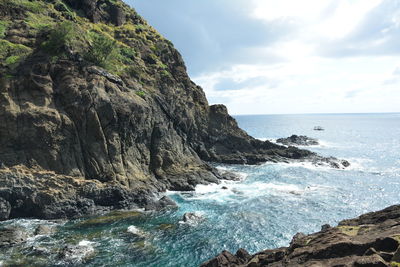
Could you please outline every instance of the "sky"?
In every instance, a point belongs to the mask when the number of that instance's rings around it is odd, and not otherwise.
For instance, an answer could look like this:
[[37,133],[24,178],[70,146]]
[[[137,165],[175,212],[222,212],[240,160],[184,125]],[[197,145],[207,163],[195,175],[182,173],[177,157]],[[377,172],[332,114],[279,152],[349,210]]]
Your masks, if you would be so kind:
[[210,104],[224,103],[231,114],[276,114],[333,113],[400,112],[400,0],[202,0],[124,0],[129,4],[165,37],[172,41],[184,58],[190,77],[204,89]]

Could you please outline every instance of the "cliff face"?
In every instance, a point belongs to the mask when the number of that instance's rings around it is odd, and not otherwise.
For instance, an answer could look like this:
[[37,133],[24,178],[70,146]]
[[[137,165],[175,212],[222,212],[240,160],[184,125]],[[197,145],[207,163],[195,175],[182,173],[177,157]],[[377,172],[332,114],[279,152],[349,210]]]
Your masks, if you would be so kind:
[[[344,162],[322,158],[308,151],[284,147],[254,139],[245,133],[222,105],[209,106],[203,90],[189,79],[181,56],[169,41],[161,36],[129,7],[119,0],[16,0],[0,0],[0,164],[3,169],[0,173],[0,200],[8,210],[2,218],[26,216],[50,218],[80,215],[104,208],[128,208],[138,204],[142,206],[151,202],[145,195],[165,190],[192,190],[196,184],[216,182],[223,177],[205,161],[253,164],[266,161],[309,160],[341,168]],[[93,180],[88,189],[82,191],[73,179]],[[45,191],[58,182],[69,186],[59,186],[57,194]],[[112,196],[103,201],[100,192],[104,186]],[[51,179],[41,179],[43,171],[52,171]]]

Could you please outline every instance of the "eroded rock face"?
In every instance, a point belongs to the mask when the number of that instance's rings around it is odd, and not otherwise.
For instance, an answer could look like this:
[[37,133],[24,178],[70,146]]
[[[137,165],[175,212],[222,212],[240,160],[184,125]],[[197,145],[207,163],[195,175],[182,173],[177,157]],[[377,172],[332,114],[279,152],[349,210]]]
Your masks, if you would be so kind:
[[222,252],[220,255],[201,265],[202,267],[243,266],[255,267],[262,266],[340,266],[348,267],[357,266],[397,266],[399,260],[400,230],[400,206],[396,205],[380,211],[366,214],[354,219],[341,221],[337,227],[323,227],[322,231],[311,235],[297,234],[293,239],[289,247],[262,251],[253,255],[243,257],[243,248],[234,255],[226,251]]
[[[343,163],[333,158],[323,158],[311,152],[292,147],[288,148],[254,139],[239,127],[223,105],[209,106],[203,90],[189,79],[181,56],[171,43],[163,38],[130,8],[121,1],[92,0],[65,0],[66,7],[59,1],[48,1],[45,5],[53,5],[54,9],[49,8],[48,15],[53,20],[76,22],[75,16],[86,16],[88,27],[98,28],[97,21],[106,24],[106,29],[112,29],[113,38],[127,47],[133,48],[131,58],[131,71],[123,72],[119,76],[83,60],[79,51],[66,50],[56,61],[42,49],[43,36],[24,21],[19,12],[19,5],[7,5],[7,10],[0,13],[0,17],[11,21],[5,33],[5,41],[17,45],[27,45],[32,53],[9,74],[9,68],[0,63],[0,161],[6,166],[0,173],[0,197],[4,199],[0,219],[22,217],[56,218],[91,214],[103,209],[126,208],[137,205],[144,207],[150,203],[154,193],[167,190],[193,190],[197,184],[218,183],[224,176],[206,162],[254,164],[270,161],[309,161],[337,168],[345,167]],[[7,201],[11,207],[9,215],[7,209]]]

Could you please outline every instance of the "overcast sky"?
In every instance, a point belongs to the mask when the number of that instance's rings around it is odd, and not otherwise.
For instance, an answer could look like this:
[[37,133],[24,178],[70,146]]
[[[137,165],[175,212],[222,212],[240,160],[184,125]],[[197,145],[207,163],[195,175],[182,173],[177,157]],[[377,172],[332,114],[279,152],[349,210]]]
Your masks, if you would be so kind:
[[204,89],[211,104],[220,103],[227,105],[231,114],[333,113],[372,112],[400,112],[400,0],[200,0],[126,0],[153,26],[168,39],[172,41],[184,58],[191,78]]

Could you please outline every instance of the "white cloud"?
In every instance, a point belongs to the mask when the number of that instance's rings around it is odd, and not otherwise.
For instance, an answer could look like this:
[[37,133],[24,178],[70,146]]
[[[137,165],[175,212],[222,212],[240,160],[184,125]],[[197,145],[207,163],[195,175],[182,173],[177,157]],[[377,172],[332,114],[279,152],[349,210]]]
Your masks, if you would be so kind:
[[[153,6],[162,5],[159,9],[160,14],[154,15],[155,21],[161,21],[157,28],[161,27],[168,37],[173,36],[172,40],[183,52],[189,71],[193,73],[193,80],[204,88],[210,103],[225,103],[233,114],[304,113],[343,112],[362,112],[399,111],[400,95],[400,76],[394,70],[400,66],[400,0],[232,0],[170,0],[136,0],[149,7],[150,13],[155,13]],[[185,28],[185,35],[178,31]],[[183,18],[191,23],[182,23]]]

